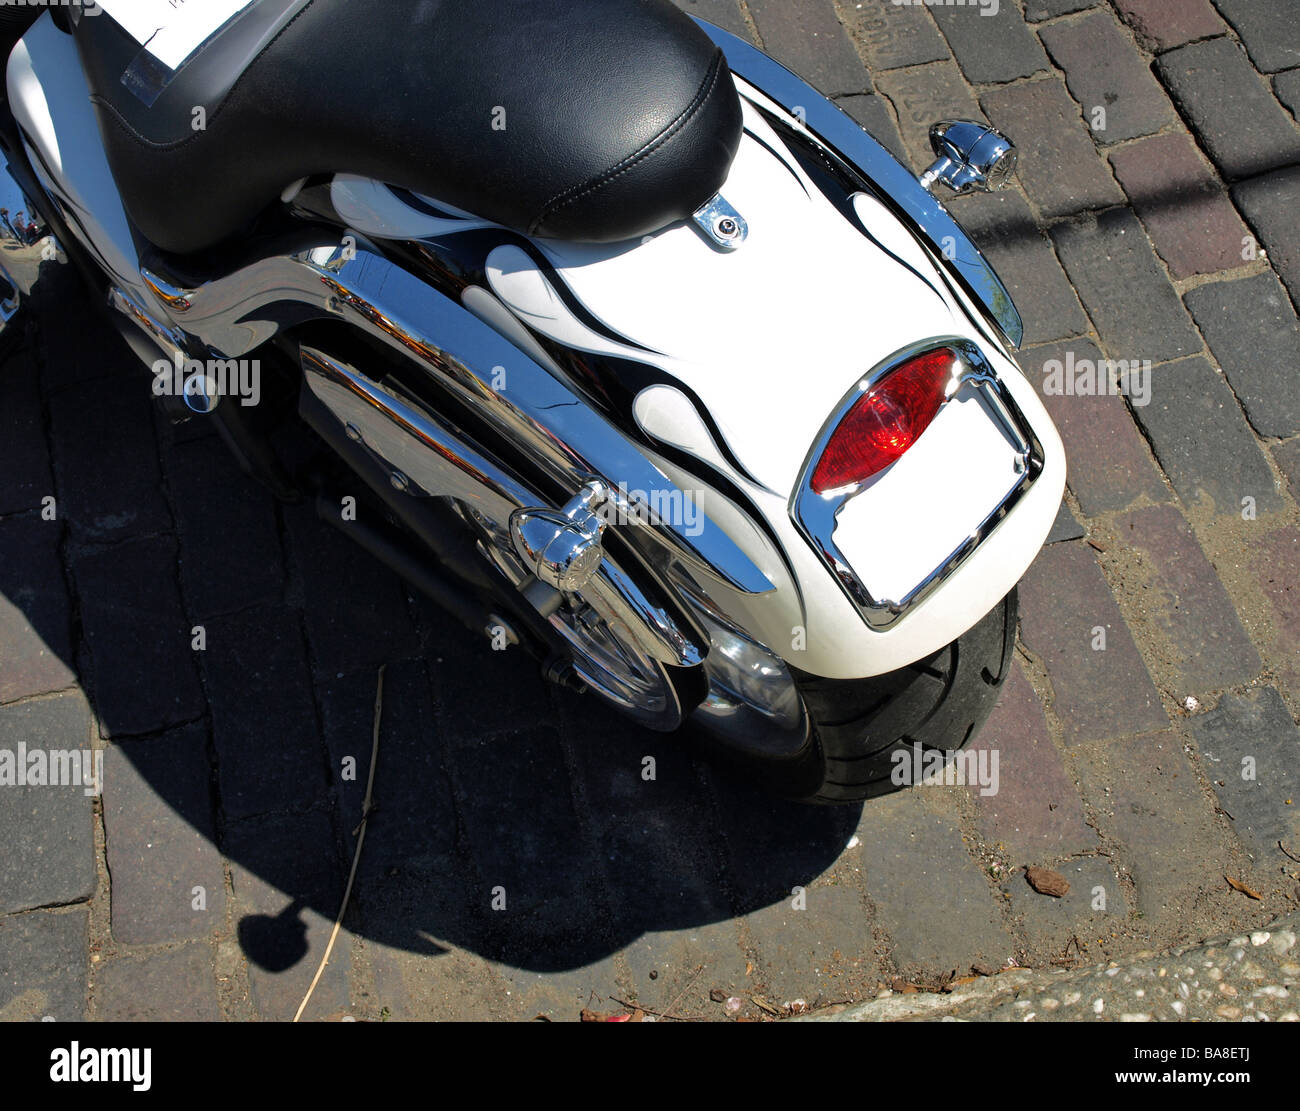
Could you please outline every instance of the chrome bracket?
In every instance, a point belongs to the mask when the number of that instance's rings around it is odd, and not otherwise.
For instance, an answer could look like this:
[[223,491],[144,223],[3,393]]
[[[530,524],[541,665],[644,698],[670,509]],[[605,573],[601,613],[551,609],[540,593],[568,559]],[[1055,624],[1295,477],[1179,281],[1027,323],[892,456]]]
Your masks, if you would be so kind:
[[693,213],[693,221],[709,242],[723,251],[733,251],[739,248],[746,239],[748,232],[747,221],[718,193]]

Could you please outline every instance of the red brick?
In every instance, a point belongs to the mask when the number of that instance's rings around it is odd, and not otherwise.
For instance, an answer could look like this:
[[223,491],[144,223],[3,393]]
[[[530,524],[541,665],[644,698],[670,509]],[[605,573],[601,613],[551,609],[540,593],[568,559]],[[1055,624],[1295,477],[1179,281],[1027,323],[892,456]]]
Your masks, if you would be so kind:
[[1246,265],[1242,245],[1249,233],[1212,170],[1199,155],[1189,135],[1173,133],[1148,137],[1111,153],[1112,168],[1143,223],[1158,253],[1177,279],[1229,270]]
[[1227,27],[1215,12],[1208,0],[1114,0],[1115,5],[1123,17],[1133,28],[1144,45],[1153,50],[1164,50],[1201,38],[1226,33]]
[[998,794],[981,796],[979,787],[970,787],[977,806],[979,829],[986,839],[1001,844],[1016,860],[1066,856],[1095,846],[1096,837],[1086,824],[1079,795],[1065,769],[1062,757],[1050,740],[1044,712],[1036,693],[1015,661],[996,708],[971,748],[998,752]]
[[[1042,660],[1053,689],[1053,708],[1063,724],[1066,744],[1152,731],[1165,726],[1168,720],[1151,679],[1090,547],[1078,542],[1049,545],[1040,554],[1020,585],[1022,618],[1021,635],[1027,647]],[[1093,649],[1096,627],[1105,629],[1105,648]]]

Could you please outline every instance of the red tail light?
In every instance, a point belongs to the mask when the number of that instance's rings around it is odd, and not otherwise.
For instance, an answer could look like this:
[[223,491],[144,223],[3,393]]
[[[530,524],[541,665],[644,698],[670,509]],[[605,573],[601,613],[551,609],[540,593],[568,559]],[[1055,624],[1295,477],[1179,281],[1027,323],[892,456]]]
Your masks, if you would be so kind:
[[886,468],[906,452],[924,432],[939,411],[959,356],[951,349],[941,348],[923,353],[899,365],[854,403],[834,430],[810,479],[812,490],[819,494],[859,483]]

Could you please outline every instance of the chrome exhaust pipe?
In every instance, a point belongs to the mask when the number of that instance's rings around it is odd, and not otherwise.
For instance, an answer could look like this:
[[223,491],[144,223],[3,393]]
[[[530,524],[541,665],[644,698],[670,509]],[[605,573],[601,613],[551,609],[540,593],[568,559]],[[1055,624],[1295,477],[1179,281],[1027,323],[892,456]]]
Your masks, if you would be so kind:
[[[536,558],[532,561],[521,552],[522,568],[500,567],[543,616],[556,609],[567,591],[596,600],[634,637],[637,649],[650,659],[673,667],[692,667],[703,662],[705,650],[692,630],[686,629],[606,557],[598,544],[590,544],[589,516],[556,509],[505,470],[448,421],[318,349],[304,346],[300,351],[305,386],[338,421],[347,439],[364,448],[388,470],[392,487],[407,496],[449,498],[464,505],[478,523],[507,537],[516,529],[538,539],[548,522],[555,526],[543,551],[526,548]],[[582,540],[580,557],[556,567],[569,574],[543,578],[534,577],[564,547],[569,539]]]

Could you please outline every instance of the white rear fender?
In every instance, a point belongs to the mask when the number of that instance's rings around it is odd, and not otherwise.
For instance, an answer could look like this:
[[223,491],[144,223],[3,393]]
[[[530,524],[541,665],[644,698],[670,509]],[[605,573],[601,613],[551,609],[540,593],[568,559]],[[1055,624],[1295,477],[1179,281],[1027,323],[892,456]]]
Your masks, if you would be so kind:
[[[720,606],[797,668],[829,677],[850,678],[891,670],[934,652],[972,626],[1017,583],[1049,532],[1063,492],[1065,471],[1061,442],[1037,396],[968,292],[943,272],[934,252],[880,201],[865,191],[834,201],[812,180],[752,100],[745,100],[745,137],[721,195],[748,223],[748,236],[736,251],[720,251],[691,225],[677,225],[637,244],[534,243],[550,267],[517,245],[500,246],[487,257],[486,277],[492,292],[530,329],[571,349],[651,365],[662,375],[638,394],[633,414],[645,434],[708,465],[694,477],[672,458],[655,460],[681,488],[697,490],[710,471],[728,482],[700,493],[705,509],[781,589],[769,594],[714,597]],[[903,352],[927,341],[966,345],[1006,402],[975,388],[955,397],[911,450],[852,498],[823,513],[823,537],[800,508],[801,483],[829,421],[859,384]],[[1026,443],[999,440],[994,408],[1012,410]]]
[[[484,250],[481,281],[462,294],[463,304],[537,358],[536,337],[637,370],[639,385],[628,417],[658,450],[646,454],[721,527],[778,589],[754,595],[710,585],[712,600],[740,625],[804,672],[851,679],[896,669],[936,651],[971,627],[1017,583],[1049,532],[1065,484],[1061,442],[1036,394],[1009,356],[1002,335],[1019,335],[1019,321],[999,282],[950,218],[926,194],[905,196],[960,246],[951,263],[885,200],[867,189],[876,179],[862,170],[862,188],[848,188],[807,159],[816,137],[774,100],[739,78],[746,132],[721,196],[748,224],[740,247],[723,251],[693,224],[681,223],[638,241],[602,245],[532,240],[504,232]],[[905,353],[928,343],[966,350],[982,379],[953,397],[906,455],[846,498],[820,499],[805,489],[816,451],[856,392]],[[362,234],[395,239],[491,235],[491,226],[425,197],[413,204],[378,183],[340,175],[330,189],[334,210]],[[919,192],[916,180],[891,159],[880,167]],[[998,431],[998,412],[1011,413],[1006,434]]]

